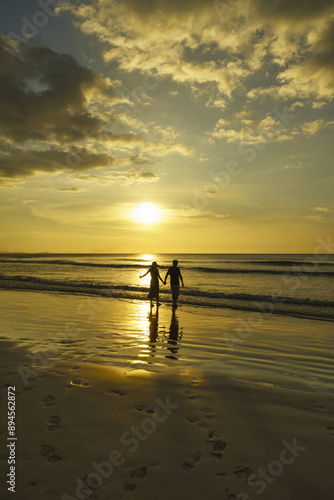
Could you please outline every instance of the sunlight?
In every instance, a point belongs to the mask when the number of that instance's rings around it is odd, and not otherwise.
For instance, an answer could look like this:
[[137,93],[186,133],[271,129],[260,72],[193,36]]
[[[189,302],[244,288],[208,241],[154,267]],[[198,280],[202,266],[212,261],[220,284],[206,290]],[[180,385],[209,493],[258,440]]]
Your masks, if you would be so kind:
[[142,224],[151,225],[156,223],[160,220],[161,216],[160,214],[161,210],[155,205],[151,203],[144,203],[137,205],[134,209],[132,214],[134,219],[138,222]]

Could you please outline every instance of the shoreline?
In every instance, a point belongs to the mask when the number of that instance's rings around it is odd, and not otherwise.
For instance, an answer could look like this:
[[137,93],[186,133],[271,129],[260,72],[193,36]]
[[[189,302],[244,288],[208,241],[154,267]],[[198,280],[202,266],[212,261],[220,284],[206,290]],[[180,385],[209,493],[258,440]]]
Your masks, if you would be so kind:
[[[322,305],[317,301],[306,302],[285,297],[280,299],[264,300],[260,301],[255,295],[251,300],[240,297],[230,298],[231,297],[211,298],[211,302],[205,303],[194,295],[191,300],[182,298],[182,292],[178,304],[178,305],[193,308],[203,308],[207,310],[213,309],[218,312],[228,310],[244,312],[257,313],[266,316],[277,316],[298,318],[302,319],[319,321],[334,322],[334,311],[332,305],[326,306]],[[7,292],[32,292],[62,294],[66,294],[76,296],[86,296],[135,301],[147,301],[148,289],[144,291],[131,291],[125,292],[120,288],[108,288],[101,285],[94,291],[90,285],[80,284],[73,289],[73,283],[53,284],[48,284],[30,281],[13,281],[9,286],[5,286],[0,278],[0,291]],[[164,290],[160,292],[160,300],[163,305],[171,305],[172,301],[170,292]],[[301,309],[297,313],[293,308],[297,305]],[[215,300],[224,301],[220,303],[214,301]]]

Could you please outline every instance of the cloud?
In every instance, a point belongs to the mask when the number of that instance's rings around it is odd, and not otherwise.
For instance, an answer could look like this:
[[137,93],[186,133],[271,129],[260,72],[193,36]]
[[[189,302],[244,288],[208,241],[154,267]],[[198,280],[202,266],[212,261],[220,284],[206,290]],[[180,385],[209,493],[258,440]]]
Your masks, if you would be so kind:
[[314,135],[324,128],[330,126],[334,124],[334,122],[327,121],[327,122],[322,119],[316,119],[318,120],[307,122],[305,122],[301,127],[303,134],[308,135]]
[[58,53],[48,48],[30,47],[19,55],[10,50],[7,39],[0,36],[0,135],[4,138],[12,141],[17,144],[32,140],[56,144],[66,144],[86,139],[90,136],[92,130],[99,132],[103,127],[103,121],[88,110],[89,100],[95,96],[103,99],[110,104],[117,99],[112,83],[89,68],[80,66],[71,55]]
[[[29,46],[23,50],[14,51],[8,38],[0,35],[0,179],[25,179],[41,173],[52,173],[63,171],[79,172],[95,169],[128,165],[142,161],[143,154],[158,157],[174,153],[186,156],[193,154],[191,148],[176,140],[176,135],[171,128],[154,127],[153,133],[139,120],[127,115],[124,105],[125,99],[116,93],[120,84],[117,79],[115,83],[88,67],[80,66],[73,56],[59,53],[47,48]],[[150,139],[145,138],[145,133],[150,134]],[[130,129],[139,129],[138,133]]]
[[263,120],[254,120],[243,118],[240,121],[240,127],[238,130],[234,128],[225,128],[230,124],[229,120],[221,119],[217,122],[213,131],[209,135],[213,138],[211,141],[218,139],[226,139],[228,143],[238,141],[245,144],[264,144],[274,140],[281,141],[287,141],[292,140],[297,133],[294,129],[288,132],[289,134],[284,133],[284,126],[278,120],[274,119],[271,115],[267,115]]
[[153,72],[190,86],[195,93],[199,85],[216,87],[223,97],[217,100],[213,93],[209,98],[209,102],[223,108],[225,98],[230,99],[237,89],[242,89],[249,77],[270,68],[271,74],[277,78],[277,85],[248,88],[249,98],[273,97],[280,98],[314,99],[325,101],[332,100],[334,93],[333,65],[334,43],[333,33],[334,17],[332,0],[320,0],[316,2],[281,0],[253,0],[230,2],[208,2],[204,0],[125,0],[121,2],[111,2],[107,0],[93,0],[88,6],[79,2],[63,5],[60,10],[70,10],[74,24],[86,34],[97,38],[102,44],[104,61],[115,61],[121,70],[127,72],[140,71],[147,76]]
[[[332,126],[334,123],[333,121],[326,121],[322,119],[318,119],[310,122],[306,122],[299,127],[294,127],[287,130],[283,122],[279,121],[270,114],[261,120],[255,120],[241,117],[245,115],[239,113],[240,118],[239,121],[240,126],[239,129],[233,128],[227,128],[231,121],[225,119],[221,119],[217,122],[213,131],[209,134],[211,137],[210,142],[216,139],[226,139],[228,143],[238,141],[245,144],[260,144],[275,141],[281,142],[293,140],[297,136],[302,135],[311,136],[316,134],[324,128]],[[293,167],[287,164],[286,168],[297,168],[295,164]],[[295,119],[295,115],[286,115],[286,117],[291,116],[291,120]]]
[[141,169],[132,169],[125,171],[110,171],[107,173],[104,172],[103,175],[91,174],[86,174],[78,176],[78,179],[85,181],[92,182],[96,182],[102,184],[109,184],[117,182],[122,185],[126,186],[135,183],[148,183],[155,182],[159,180],[159,176],[157,174]]
[[301,162],[297,162],[299,163],[290,163],[285,165],[284,168],[287,169],[301,169],[303,167],[303,163]]
[[72,193],[85,192],[86,190],[81,188],[75,187],[64,187],[60,188],[55,188],[56,191],[59,191],[68,193]]
[[96,168],[104,168],[113,165],[115,161],[114,157],[110,155],[101,153],[94,154],[83,148],[72,149],[67,152],[56,148],[52,148],[38,151],[34,150],[27,151],[23,149],[13,148],[3,146],[0,149],[0,178],[5,179],[23,179],[31,177],[41,172],[46,173],[53,174],[68,170],[74,172],[80,172]]
[[331,211],[328,208],[324,207],[316,207],[313,209],[317,211],[329,213]]

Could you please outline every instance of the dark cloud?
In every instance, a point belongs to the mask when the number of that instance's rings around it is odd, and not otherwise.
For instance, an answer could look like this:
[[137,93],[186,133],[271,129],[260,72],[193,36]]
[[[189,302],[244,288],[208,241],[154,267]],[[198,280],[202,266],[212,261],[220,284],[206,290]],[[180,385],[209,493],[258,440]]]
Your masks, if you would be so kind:
[[105,154],[93,154],[82,148],[71,149],[68,153],[55,149],[36,151],[32,150],[26,151],[20,149],[10,148],[8,146],[2,148],[2,152],[0,151],[0,178],[14,179],[27,178],[32,176],[39,172],[51,173],[55,173],[66,170],[77,172],[86,171],[95,168],[101,168],[113,165],[115,160],[112,156]]
[[286,22],[294,22],[298,21],[301,22],[307,20],[322,18],[326,13],[333,12],[334,9],[333,0],[292,0],[252,0],[250,3],[252,8],[256,10],[257,14],[262,18],[266,18],[275,22],[276,21],[284,20]]
[[[115,167],[115,157],[100,150],[101,145],[112,148],[117,157],[117,150],[121,151],[122,165],[141,164],[150,162],[139,154],[134,154],[133,149],[141,148],[154,154],[162,154],[164,145],[151,143],[130,131],[115,135],[110,129],[116,117],[110,119],[110,107],[108,111],[108,122],[96,110],[96,106],[90,106],[89,99],[96,99],[104,106],[114,102],[118,98],[109,79],[104,78],[88,67],[81,67],[71,55],[58,53],[47,48],[29,47],[21,52],[15,52],[8,39],[0,34],[0,179],[14,179],[27,178],[40,173],[54,173],[62,171],[82,172],[97,168]],[[180,148],[179,144],[171,145],[167,144],[166,149]],[[124,156],[124,148],[132,151]]]
[[87,94],[94,92],[105,99],[113,100],[115,95],[111,84],[89,68],[80,66],[72,56],[67,54],[61,54],[47,48],[30,47],[21,54],[17,54],[10,50],[6,38],[0,36],[0,136],[11,140],[16,143],[23,143],[30,140],[58,143],[69,143],[87,138],[93,129],[97,134],[102,128],[104,123],[98,117],[94,116],[88,111],[87,102]]

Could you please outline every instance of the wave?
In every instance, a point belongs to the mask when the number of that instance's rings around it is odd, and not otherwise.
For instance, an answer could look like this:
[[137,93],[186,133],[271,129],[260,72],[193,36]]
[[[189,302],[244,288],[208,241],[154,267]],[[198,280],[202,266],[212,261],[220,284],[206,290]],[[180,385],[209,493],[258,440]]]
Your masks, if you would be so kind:
[[[180,302],[192,306],[199,306],[225,308],[252,311],[263,314],[280,314],[334,321],[334,301],[281,296],[273,298],[269,295],[259,295],[243,293],[209,292],[184,287],[182,291]],[[143,300],[147,298],[148,289],[144,287],[125,285],[96,284],[91,282],[67,282],[55,280],[49,280],[35,277],[9,276],[0,275],[0,289],[69,293],[70,294],[85,294],[106,297],[124,298],[134,300]],[[161,288],[160,295],[162,302],[170,302],[170,292]]]
[[261,274],[284,275],[292,275],[290,274],[299,275],[309,275],[329,276],[334,275],[334,271],[322,271],[322,272],[303,269],[284,270],[266,269],[244,269],[236,268],[238,269],[228,268],[222,268],[200,267],[196,267],[187,269],[195,269],[201,272],[212,273],[240,274]]
[[325,262],[320,262],[315,259],[316,260],[300,260],[296,261],[288,260],[272,260],[264,261],[260,260],[246,261],[242,261],[242,263],[249,264],[258,265],[262,265],[285,266],[289,266],[312,265],[316,267],[321,266],[333,266],[334,262],[333,261]]
[[[306,269],[303,267],[287,270],[267,269],[222,268],[218,267],[192,266],[185,266],[183,269],[191,270],[203,273],[248,274],[260,274],[283,275],[293,274],[296,275],[321,276],[334,276],[334,271],[319,271],[313,270],[319,265],[315,263],[308,263],[314,266],[312,269]],[[122,269],[146,269],[150,266],[146,264],[134,264],[126,263],[122,264],[114,263],[107,263],[85,262],[60,259],[45,260],[35,259],[0,259],[0,263],[38,264],[66,266],[99,268]],[[159,269],[167,269],[170,265],[164,266],[160,265]],[[259,264],[255,260],[252,264]]]
[[47,265],[51,264],[56,265],[72,266],[87,267],[117,268],[136,268],[140,267],[147,268],[147,263],[146,265],[136,264],[128,264],[102,263],[86,262],[70,261],[62,259],[60,260],[36,260],[28,259],[30,260],[18,259],[0,259],[0,263],[13,263],[36,264],[42,264]]

